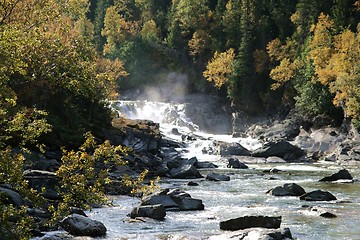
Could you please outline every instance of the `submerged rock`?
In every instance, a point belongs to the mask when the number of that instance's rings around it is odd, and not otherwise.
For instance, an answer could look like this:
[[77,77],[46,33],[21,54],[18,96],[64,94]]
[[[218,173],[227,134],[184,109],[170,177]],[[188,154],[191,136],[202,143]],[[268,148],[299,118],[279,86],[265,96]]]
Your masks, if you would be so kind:
[[220,222],[220,229],[225,230],[232,230],[232,231],[245,229],[250,228],[258,227],[263,228],[273,228],[275,229],[280,228],[281,222],[281,216],[276,217],[262,216],[243,216],[245,217],[241,217],[224,221]]
[[267,158],[273,156],[279,157],[283,159],[288,161],[293,160],[295,160],[305,155],[304,151],[286,141],[282,140],[282,141],[275,142],[271,142],[265,145],[261,148],[256,150],[252,153],[252,156],[257,157],[263,157]]
[[209,173],[206,177],[206,180],[213,181],[230,181],[230,177],[222,174],[213,173]]
[[274,196],[301,196],[305,194],[306,193],[304,189],[300,186],[294,183],[287,183],[289,184],[285,184],[282,186],[278,186],[274,188],[269,190],[270,191],[266,192]]
[[333,174],[330,176],[325,177],[319,180],[320,182],[323,181],[335,181],[343,179],[348,180],[352,180],[353,178],[349,172],[348,170],[344,169],[343,169],[338,172],[334,174]]
[[72,214],[63,219],[60,223],[61,227],[63,227],[65,231],[66,231],[75,236],[83,236],[98,237],[106,235],[107,230],[103,223],[100,222],[78,214]]
[[328,201],[337,200],[337,199],[334,195],[327,191],[317,190],[305,194],[301,196],[300,195],[300,200],[311,201]]
[[133,209],[130,215],[131,218],[143,217],[147,217],[160,220],[165,218],[166,214],[166,212],[164,206],[160,204],[156,205],[152,205],[140,206]]
[[305,211],[304,213],[308,215],[314,215],[326,218],[336,218],[337,216],[333,213],[330,212],[325,209],[317,207],[308,207]]
[[229,157],[227,166],[228,168],[243,169],[248,169],[249,167],[244,163],[239,161],[239,159],[235,158],[230,158]]
[[292,239],[292,235],[290,230],[289,228],[279,229],[275,229],[255,228],[249,228],[251,229],[240,230],[229,232],[223,234],[210,237],[209,240],[216,240],[220,239],[225,240],[261,240],[279,240]]

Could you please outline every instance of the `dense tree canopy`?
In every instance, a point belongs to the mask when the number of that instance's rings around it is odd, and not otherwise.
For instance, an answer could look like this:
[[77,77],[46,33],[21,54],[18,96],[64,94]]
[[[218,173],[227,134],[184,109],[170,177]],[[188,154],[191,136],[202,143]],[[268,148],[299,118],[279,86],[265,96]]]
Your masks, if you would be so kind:
[[[105,54],[114,59],[118,58],[122,60],[130,74],[120,85],[124,87],[136,87],[140,85],[160,81],[157,74],[165,69],[188,72],[192,79],[192,87],[197,90],[210,91],[209,85],[204,81],[213,82],[220,95],[226,93],[237,107],[250,112],[256,112],[264,109],[275,109],[283,104],[292,104],[309,114],[334,113],[335,108],[341,106],[347,118],[357,119],[356,106],[358,100],[356,86],[358,80],[357,58],[349,55],[357,55],[358,27],[360,15],[359,8],[359,1],[351,0],[339,1],[299,0],[295,1],[251,0],[212,0],[190,1],[184,0],[164,1],[160,4],[150,1],[107,1],[108,7],[101,1],[93,0],[91,8],[98,9],[101,4],[107,13],[104,18],[102,36],[108,41],[97,49],[105,48]],[[226,53],[230,49],[234,49],[232,61],[226,59]],[[352,41],[352,48],[347,50],[345,44]],[[142,74],[148,74],[145,79]],[[339,67],[346,66],[346,70]]]

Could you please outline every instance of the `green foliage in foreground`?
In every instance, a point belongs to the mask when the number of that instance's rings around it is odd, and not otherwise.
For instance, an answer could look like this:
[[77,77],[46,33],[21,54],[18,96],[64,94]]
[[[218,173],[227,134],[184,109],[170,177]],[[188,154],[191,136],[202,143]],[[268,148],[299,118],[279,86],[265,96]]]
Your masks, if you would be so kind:
[[[61,197],[61,201],[52,203],[48,202],[42,197],[40,193],[28,187],[27,182],[23,179],[24,155],[20,153],[14,154],[9,147],[0,151],[0,182],[9,184],[19,193],[26,203],[30,203],[32,207],[48,211],[53,215],[47,224],[50,226],[56,226],[61,219],[70,213],[72,208],[89,209],[92,204],[108,204],[109,201],[104,192],[105,186],[111,182],[108,176],[108,170],[114,166],[126,164],[123,157],[129,149],[121,146],[113,146],[108,141],[98,144],[92,134],[86,132],[84,144],[76,151],[63,149],[62,164],[56,173],[60,183],[58,191]],[[28,239],[30,236],[30,230],[36,227],[35,221],[27,214],[27,210],[25,204],[22,208],[17,208],[8,203],[5,196],[0,196],[0,234],[8,239]],[[150,181],[150,186],[144,186],[143,183],[148,171],[145,171],[140,174],[138,179],[132,179],[127,176],[123,176],[123,185],[132,188],[131,194],[141,193],[146,194],[152,191],[155,187],[155,180]]]

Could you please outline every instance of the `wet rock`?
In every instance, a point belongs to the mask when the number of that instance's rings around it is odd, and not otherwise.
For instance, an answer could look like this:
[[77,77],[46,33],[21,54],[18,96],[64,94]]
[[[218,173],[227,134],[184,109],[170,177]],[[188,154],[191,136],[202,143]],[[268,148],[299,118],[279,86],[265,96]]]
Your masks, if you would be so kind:
[[190,182],[187,183],[187,186],[199,186],[199,184],[195,182],[190,181]]
[[141,206],[150,205],[155,205],[160,204],[164,206],[165,210],[170,211],[175,211],[198,210],[203,210],[204,206],[201,200],[192,198],[191,195],[182,190],[176,189],[170,191],[169,189],[166,189],[150,195],[143,198],[142,201]]
[[166,214],[166,212],[164,206],[160,204],[156,205],[152,205],[140,206],[133,209],[130,215],[131,218],[142,217],[147,217],[160,220],[165,218]]
[[196,199],[189,197],[173,197],[173,198],[178,205],[181,211],[199,210],[203,210],[204,208],[204,204],[203,206],[202,200],[198,199]]
[[238,159],[234,158],[229,158],[228,161],[227,167],[229,168],[244,169],[248,169],[249,167],[245,164],[239,161]]
[[269,190],[270,191],[266,192],[274,196],[301,196],[305,194],[306,193],[304,189],[300,186],[294,183],[287,183],[289,184],[285,184],[282,186],[278,186],[274,188]]
[[175,202],[171,196],[165,195],[152,195],[150,196],[146,196],[146,197],[142,199],[142,201],[141,205],[155,205],[159,204],[163,205],[166,210],[172,209],[175,210],[180,210],[177,203]]
[[273,168],[269,169],[263,170],[264,173],[277,173],[283,171],[281,170],[276,168]]
[[78,214],[72,214],[63,219],[60,223],[61,227],[66,231],[75,236],[83,236],[98,237],[106,235],[107,230],[103,223],[100,222]]
[[305,194],[301,196],[300,195],[300,200],[311,201],[328,201],[337,200],[335,196],[329,192],[327,191],[317,190]]
[[271,142],[265,145],[261,148],[256,150],[252,153],[252,156],[257,157],[263,157],[267,158],[273,156],[279,157],[284,159],[285,160],[289,161],[291,160],[295,160],[303,156],[304,156],[304,151],[286,141],[281,140],[283,141],[275,142]]
[[15,207],[19,207],[23,205],[23,200],[18,192],[17,192],[11,188],[12,187],[4,184],[3,183],[0,187],[0,203],[3,204],[11,204]]
[[249,228],[251,229],[240,230],[229,232],[223,234],[210,237],[209,240],[216,240],[220,239],[225,240],[279,240],[292,239],[292,235],[291,232],[289,228],[280,229],[276,229],[254,228]]
[[225,230],[232,230],[232,231],[245,229],[250,228],[258,227],[263,228],[273,228],[275,229],[280,228],[281,222],[281,216],[277,217],[261,216],[243,216],[245,217],[241,217],[224,221],[220,222],[220,229]]
[[213,181],[230,181],[230,177],[222,174],[213,173],[209,173],[206,177],[206,180]]
[[193,164],[187,164],[176,168],[172,168],[169,173],[170,173],[171,177],[181,179],[188,179],[201,178],[203,177]]
[[44,236],[45,237],[40,238],[40,240],[73,240],[74,238],[75,237],[69,234],[64,232],[60,232],[60,233],[49,234]]
[[330,176],[325,177],[319,180],[320,182],[325,181],[335,181],[343,179],[350,180],[354,179],[353,178],[349,172],[348,170],[344,169],[343,169],[338,172],[334,174],[333,174]]

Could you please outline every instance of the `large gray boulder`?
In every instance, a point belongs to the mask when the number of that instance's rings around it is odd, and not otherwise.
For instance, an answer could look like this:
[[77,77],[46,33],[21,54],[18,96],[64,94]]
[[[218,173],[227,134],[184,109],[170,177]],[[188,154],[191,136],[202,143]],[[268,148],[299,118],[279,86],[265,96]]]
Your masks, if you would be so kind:
[[261,148],[256,150],[252,153],[252,156],[257,157],[265,157],[265,158],[273,156],[279,157],[285,160],[295,160],[305,155],[304,151],[297,147],[293,145],[287,141],[282,140],[282,141],[275,142],[271,142],[265,145]]
[[311,201],[328,201],[337,200],[337,199],[334,195],[327,191],[317,190],[310,192],[305,194],[301,196],[300,195],[300,200]]
[[136,120],[119,118],[112,121],[112,125],[119,130],[121,134],[118,133],[114,135],[105,136],[106,138],[111,140],[112,144],[117,145],[121,144],[131,148],[137,152],[150,152],[156,154],[159,150],[162,137],[160,133],[159,124],[149,120]]
[[274,188],[269,190],[270,191],[266,192],[274,196],[301,196],[305,194],[306,193],[304,189],[300,186],[294,183],[287,183],[282,186],[278,186]]
[[83,236],[98,237],[105,236],[107,230],[103,223],[100,222],[78,214],[71,214],[65,218],[60,222],[60,226],[66,231],[75,236]]
[[352,180],[353,178],[349,172],[348,170],[344,169],[340,170],[339,172],[335,173],[330,176],[325,177],[319,180],[320,181],[329,181],[346,180]]
[[230,230],[234,231],[239,230],[250,228],[258,227],[263,228],[273,228],[275,229],[280,228],[281,222],[281,216],[274,217],[264,216],[243,216],[245,217],[241,217],[220,222],[220,229],[225,230]]
[[160,220],[165,218],[166,214],[166,212],[164,206],[160,204],[156,204],[158,205],[152,205],[140,206],[133,209],[130,215],[131,218],[142,217],[147,217]]
[[1,187],[0,185],[0,203],[3,204],[11,204],[15,207],[20,207],[22,204],[23,206],[23,200],[20,195],[19,193],[12,189],[11,188],[11,187],[6,185],[2,185]]

